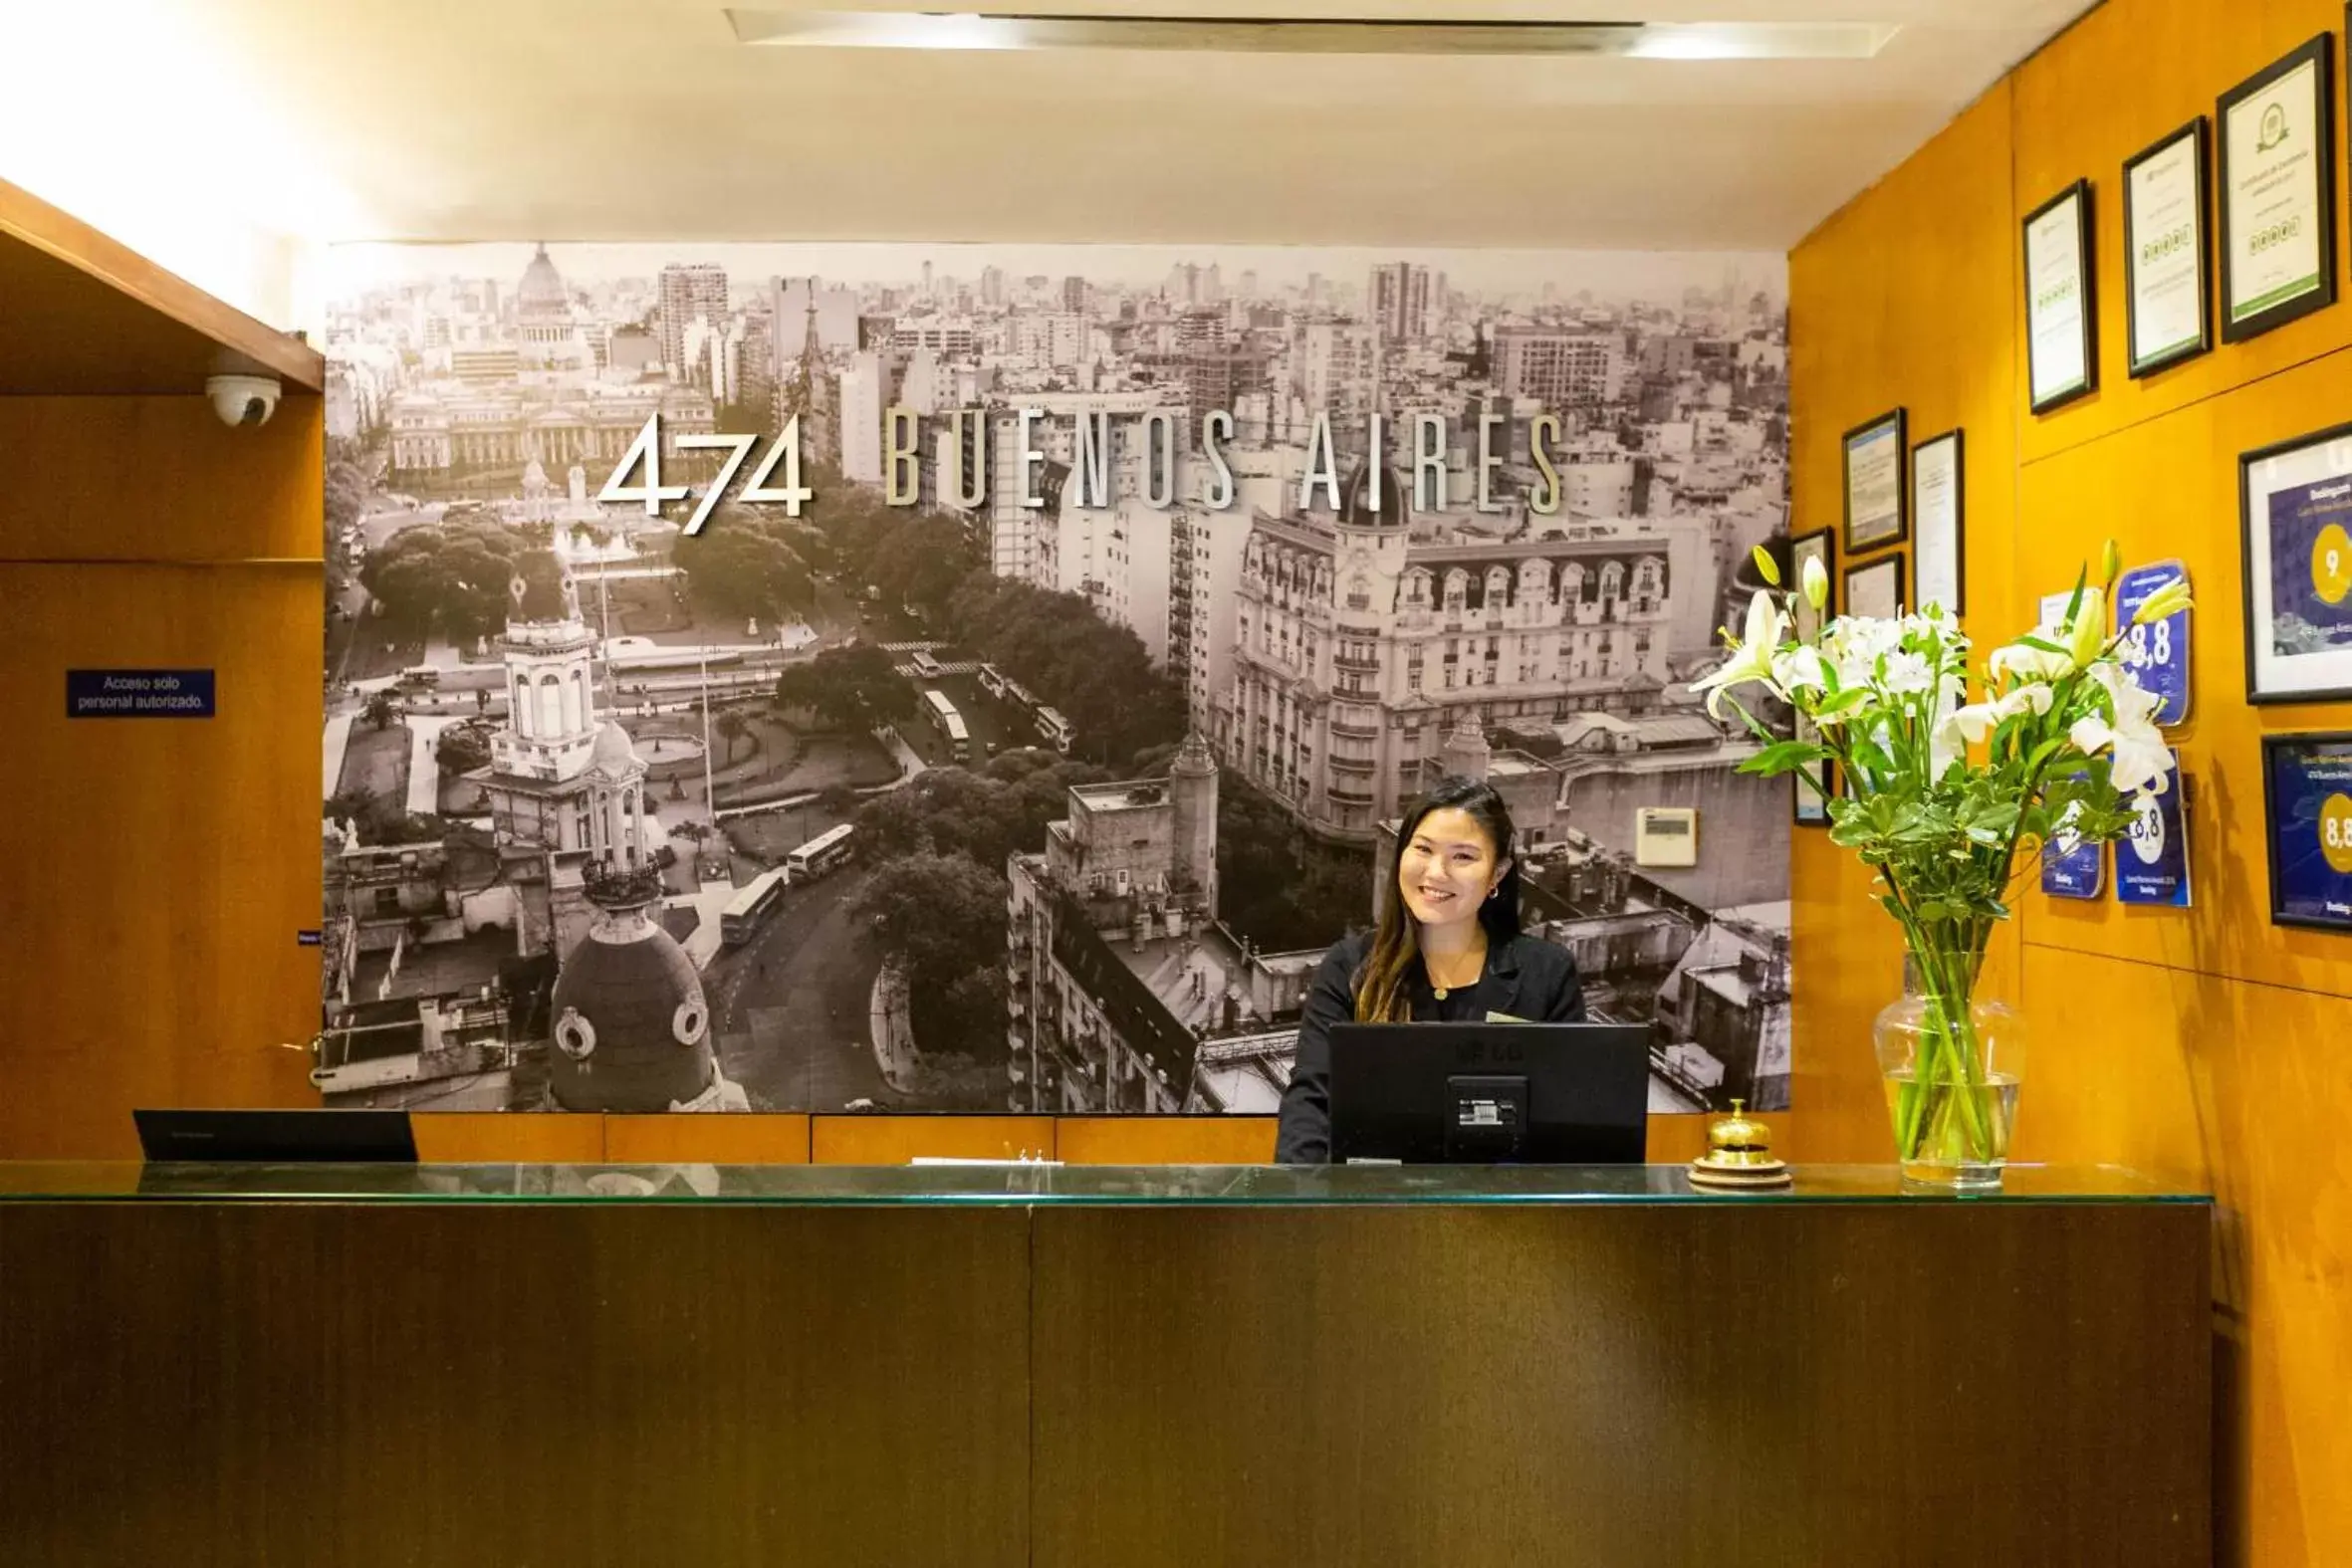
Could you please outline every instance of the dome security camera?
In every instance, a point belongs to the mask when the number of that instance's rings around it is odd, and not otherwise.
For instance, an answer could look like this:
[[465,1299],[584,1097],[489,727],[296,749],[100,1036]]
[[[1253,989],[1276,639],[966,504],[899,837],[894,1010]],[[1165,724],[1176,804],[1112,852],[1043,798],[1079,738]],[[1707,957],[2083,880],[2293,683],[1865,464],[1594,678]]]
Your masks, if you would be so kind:
[[267,422],[274,413],[282,394],[281,382],[273,377],[236,374],[222,374],[209,377],[206,383],[206,394],[218,418],[229,427],[257,427]]

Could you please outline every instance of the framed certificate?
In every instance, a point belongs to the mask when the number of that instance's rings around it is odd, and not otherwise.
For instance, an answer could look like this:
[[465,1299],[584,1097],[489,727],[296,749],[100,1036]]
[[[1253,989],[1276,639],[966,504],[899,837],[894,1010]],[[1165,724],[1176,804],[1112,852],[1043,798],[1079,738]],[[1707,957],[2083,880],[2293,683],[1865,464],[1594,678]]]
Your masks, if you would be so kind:
[[2090,184],[2084,179],[2058,193],[2028,215],[2023,224],[2030,409],[2041,414],[2094,390],[2097,384]]
[[2145,376],[2209,351],[2213,345],[2211,298],[2208,286],[2208,121],[2202,115],[2124,163],[2123,186],[2130,375]]
[[[1830,531],[1824,530],[1792,541],[1790,547],[1791,582],[1795,587],[1792,604],[1792,617],[1795,639],[1807,642],[1815,641],[1823,624],[1838,613],[1835,566],[1834,537]],[[1803,567],[1815,560],[1821,564],[1830,585],[1821,610],[1815,612],[1802,593]]]
[[1844,521],[1843,550],[1849,557],[1899,543],[1906,537],[1908,524],[1904,479],[1908,416],[1899,408],[1847,431],[1843,439]]
[[1955,429],[1922,442],[1913,450],[1911,472],[1913,530],[1913,604],[1940,604],[1955,615],[1965,614],[1964,521],[1964,431]]
[[2240,490],[2247,700],[2254,703],[2323,701],[2352,697],[2352,425],[2343,425],[2240,456]]
[[1902,558],[1889,557],[1847,568],[1844,574],[1844,614],[1857,617],[1894,618],[1905,613],[1902,598]]
[[2352,932],[2352,733],[2268,735],[2263,738],[2263,772],[2267,829],[2271,916],[2273,924]]
[[2322,34],[2224,96],[2217,108],[2220,268],[2223,341],[2236,343],[2336,302],[2333,223],[2332,35]]

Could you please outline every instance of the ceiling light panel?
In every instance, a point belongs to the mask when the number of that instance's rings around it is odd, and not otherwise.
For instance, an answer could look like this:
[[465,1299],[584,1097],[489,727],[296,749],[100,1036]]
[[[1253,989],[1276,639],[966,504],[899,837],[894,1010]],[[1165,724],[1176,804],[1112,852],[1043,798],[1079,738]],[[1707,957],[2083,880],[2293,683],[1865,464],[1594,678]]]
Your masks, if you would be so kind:
[[1006,51],[1107,50],[1380,55],[1499,56],[1557,55],[1669,60],[1859,60],[1873,58],[1900,29],[1880,23],[1681,23],[1282,18],[729,9],[726,14],[741,44],[817,48]]

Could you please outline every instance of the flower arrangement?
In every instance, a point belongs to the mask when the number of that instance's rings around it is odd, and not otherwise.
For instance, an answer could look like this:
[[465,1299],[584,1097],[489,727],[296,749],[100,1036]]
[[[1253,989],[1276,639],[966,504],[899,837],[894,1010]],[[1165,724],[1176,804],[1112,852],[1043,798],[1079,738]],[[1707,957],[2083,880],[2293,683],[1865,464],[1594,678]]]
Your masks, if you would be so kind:
[[[1741,771],[1765,776],[1791,775],[1823,800],[1832,839],[1875,870],[1873,891],[1901,930],[1922,1006],[1900,1061],[1883,1059],[1898,1153],[1909,1175],[1968,1185],[1967,1172],[1996,1181],[2006,1153],[2016,1080],[1999,1057],[1996,1023],[1978,1004],[1978,983],[1992,931],[2010,914],[2010,892],[2048,846],[2107,842],[2129,830],[2135,795],[2169,787],[2171,755],[2153,719],[2160,699],[2134,684],[2120,655],[2133,631],[2190,607],[2186,581],[2168,582],[2136,609],[2131,625],[2109,632],[2107,608],[2121,564],[2110,541],[2099,584],[2079,573],[2062,622],[1997,647],[1972,676],[1969,642],[1955,617],[1936,604],[1896,618],[1838,616],[1809,639],[1792,638],[1794,604],[1768,552],[1755,553],[1765,586],[1752,597],[1743,636],[1724,631],[1730,658],[1696,684],[1719,719],[1728,705],[1764,745]],[[1783,739],[1734,693],[1757,686],[1795,713],[1795,736]],[[1826,603],[1828,576],[1818,560],[1807,560],[1797,591],[1817,614]],[[1834,764],[1844,787],[1830,784],[1821,765]]]

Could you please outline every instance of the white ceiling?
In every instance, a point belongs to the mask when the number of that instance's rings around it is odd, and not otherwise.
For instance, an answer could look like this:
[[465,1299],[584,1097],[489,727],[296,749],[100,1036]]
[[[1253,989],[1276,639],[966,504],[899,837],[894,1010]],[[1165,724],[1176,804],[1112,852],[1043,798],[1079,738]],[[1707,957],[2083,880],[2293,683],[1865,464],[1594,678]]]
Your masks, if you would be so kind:
[[[1487,0],[1441,7],[1366,0],[1032,0],[988,9],[1100,13],[1667,21],[1832,21],[1900,24],[1893,41],[1871,61],[1686,62],[1615,59],[818,50],[739,46],[719,0],[143,0],[166,19],[181,68],[145,80],[143,112],[192,134],[234,102],[242,134],[206,150],[250,164],[248,216],[315,240],[967,240],[1782,250],[1917,146],[1988,86],[2085,7],[2082,0]],[[87,92],[109,69],[97,60],[53,63]],[[813,0],[812,9],[893,9],[867,0]]]

